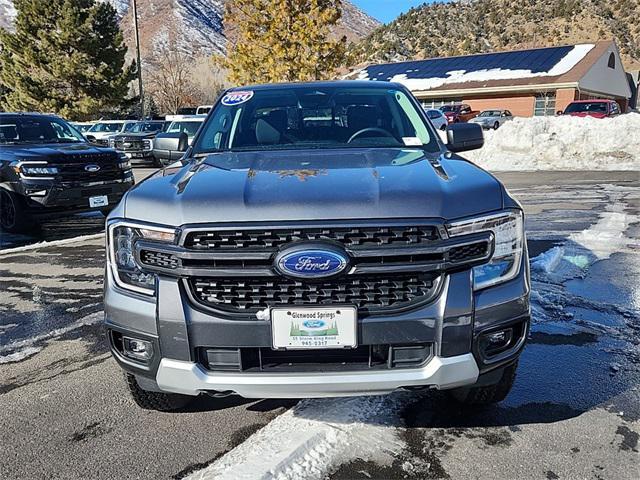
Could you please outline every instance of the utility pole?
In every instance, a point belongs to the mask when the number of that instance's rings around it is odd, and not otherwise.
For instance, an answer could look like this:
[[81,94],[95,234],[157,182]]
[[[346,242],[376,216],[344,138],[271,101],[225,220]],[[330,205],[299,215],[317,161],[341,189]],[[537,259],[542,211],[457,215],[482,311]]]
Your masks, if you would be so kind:
[[136,46],[137,65],[137,69],[139,89],[140,113],[141,119],[144,119],[144,100],[142,78],[142,69],[140,48],[140,44],[138,23],[137,8],[137,4],[136,0],[133,0],[133,12],[134,30]]

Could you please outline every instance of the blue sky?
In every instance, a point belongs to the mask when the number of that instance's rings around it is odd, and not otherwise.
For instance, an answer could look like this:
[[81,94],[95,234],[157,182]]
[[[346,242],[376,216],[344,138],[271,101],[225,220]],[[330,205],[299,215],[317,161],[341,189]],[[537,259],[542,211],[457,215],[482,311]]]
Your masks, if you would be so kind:
[[431,1],[419,0],[350,0],[355,4],[371,16],[385,23],[387,23],[396,18],[399,14],[407,11],[412,7],[418,6],[424,3],[432,3]]

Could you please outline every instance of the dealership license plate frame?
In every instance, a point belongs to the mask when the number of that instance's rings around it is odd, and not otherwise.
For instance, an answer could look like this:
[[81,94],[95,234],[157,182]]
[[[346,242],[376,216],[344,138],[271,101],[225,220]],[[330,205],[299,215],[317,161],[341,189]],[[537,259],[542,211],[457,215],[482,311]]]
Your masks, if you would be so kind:
[[[353,306],[336,306],[334,307],[280,307],[270,309],[273,348],[277,350],[304,350],[357,348],[357,327],[358,323],[357,308]],[[293,335],[292,322],[296,320],[300,322],[310,321],[315,322],[321,321],[329,324],[323,333],[322,326],[308,329],[304,326],[300,329],[300,333],[307,332],[303,335]],[[331,334],[332,321],[335,320],[335,327],[337,334]],[[299,319],[292,318],[296,314],[301,315]],[[335,316],[331,319],[332,312]],[[324,314],[319,317],[318,313]]]
[[106,195],[101,195],[99,196],[93,196],[89,197],[89,204],[90,208],[96,208],[108,206],[108,196]]

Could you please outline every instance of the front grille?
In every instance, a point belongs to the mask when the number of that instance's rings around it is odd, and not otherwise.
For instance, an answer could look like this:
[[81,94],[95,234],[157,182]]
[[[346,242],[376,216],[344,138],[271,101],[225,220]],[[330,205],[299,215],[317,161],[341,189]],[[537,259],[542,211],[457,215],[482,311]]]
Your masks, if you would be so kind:
[[[118,166],[115,154],[107,154],[103,155],[80,155],[71,157],[67,159],[61,159],[60,163],[55,163],[55,167],[57,167],[59,172],[56,178],[62,181],[79,181],[83,182],[102,181],[121,179],[123,176],[123,172]],[[84,169],[88,165],[96,165],[101,168],[95,172],[90,172]]]
[[148,265],[152,265],[163,268],[176,269],[178,266],[178,259],[173,255],[166,253],[147,250],[141,250],[140,255],[140,259],[143,264]]
[[331,280],[312,283],[279,277],[269,278],[190,278],[188,282],[191,293],[198,303],[223,312],[251,314],[269,307],[314,305],[354,305],[362,312],[374,312],[389,308],[398,309],[428,301],[435,295],[437,274],[408,273],[392,275],[372,275],[342,276]]
[[145,148],[145,144],[143,139],[137,139],[117,138],[114,143],[115,148],[120,151],[128,152],[135,151],[143,151]]
[[[254,226],[193,229],[186,225],[177,245],[164,245],[142,240],[135,243],[136,258],[147,271],[179,278],[192,303],[223,316],[239,319],[255,318],[255,313],[268,308],[292,306],[323,306],[352,305],[358,308],[359,315],[385,315],[426,304],[435,299],[442,274],[449,270],[467,268],[488,260],[492,254],[493,236],[491,232],[481,232],[456,238],[441,238],[439,223],[429,222],[383,223],[378,225],[362,222],[352,224],[324,224]],[[348,268],[339,275],[320,279],[299,279],[281,274],[275,263],[279,252],[291,245],[306,244],[316,247],[324,245],[341,248],[349,258]]]
[[395,345],[362,345],[352,349],[274,350],[269,347],[246,347],[242,348],[220,347],[200,347],[195,350],[198,361],[205,369],[215,372],[316,372],[414,368],[424,365],[433,355],[432,344]]
[[276,248],[292,242],[326,240],[339,242],[348,248],[360,247],[411,246],[419,246],[439,239],[437,227],[433,226],[358,226],[354,227],[337,227],[325,228],[319,227],[252,229],[240,230],[198,231],[190,232],[187,236],[184,243],[185,247],[199,250],[224,249]]
[[455,247],[449,250],[449,260],[454,262],[461,261],[468,259],[483,257],[486,255],[491,246],[488,242],[477,242],[469,244]]

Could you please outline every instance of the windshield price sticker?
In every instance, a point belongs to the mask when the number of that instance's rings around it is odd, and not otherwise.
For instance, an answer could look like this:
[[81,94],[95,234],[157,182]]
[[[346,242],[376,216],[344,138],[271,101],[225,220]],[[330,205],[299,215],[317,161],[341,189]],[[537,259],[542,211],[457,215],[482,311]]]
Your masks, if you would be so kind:
[[231,92],[224,95],[221,101],[223,105],[228,106],[234,106],[242,104],[248,101],[253,97],[254,93],[253,91],[234,91],[236,92]]

